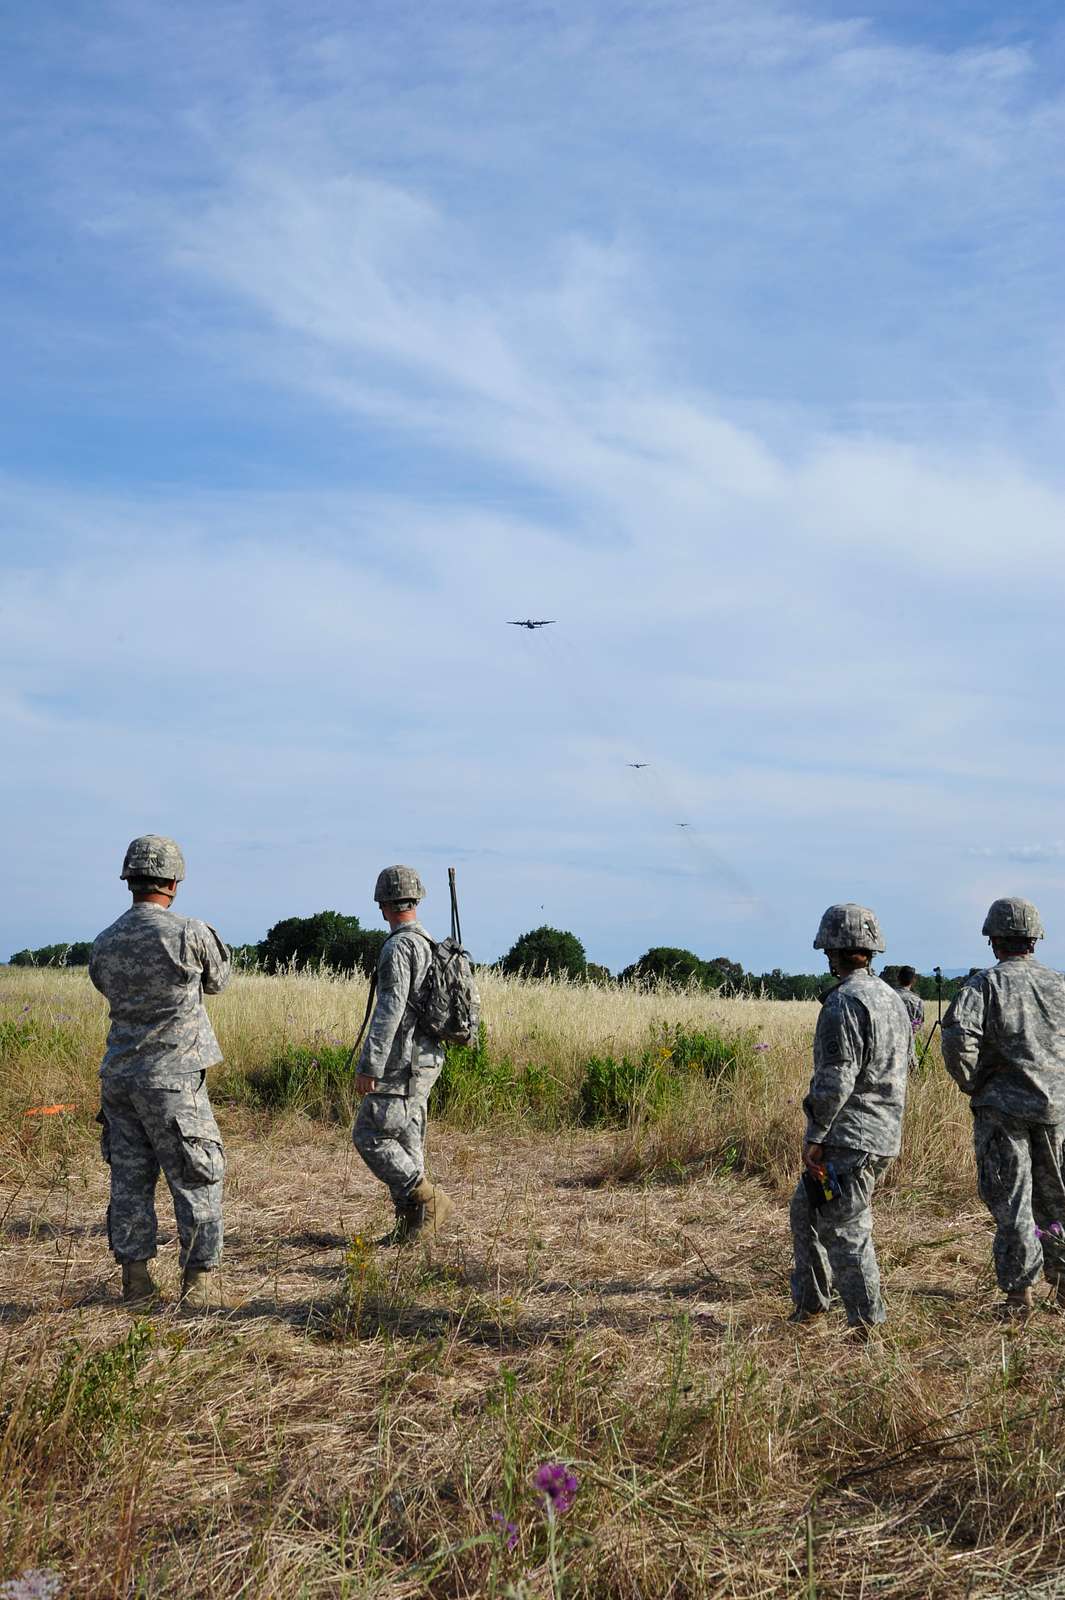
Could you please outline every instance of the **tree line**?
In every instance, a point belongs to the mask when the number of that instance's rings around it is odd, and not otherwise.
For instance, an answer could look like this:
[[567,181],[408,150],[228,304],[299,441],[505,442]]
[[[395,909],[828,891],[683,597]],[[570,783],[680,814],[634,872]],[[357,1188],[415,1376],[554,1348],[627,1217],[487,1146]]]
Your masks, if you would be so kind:
[[[594,983],[651,986],[662,983],[701,988],[727,996],[750,995],[782,1000],[816,998],[833,984],[827,972],[816,974],[788,974],[777,968],[761,973],[746,972],[740,963],[720,955],[707,959],[680,947],[653,947],[615,976],[605,966],[588,961],[583,944],[574,933],[544,925],[521,935],[494,967],[502,973],[532,977],[561,977]],[[327,969],[350,974],[358,971],[370,975],[387,934],[383,929],[363,929],[357,917],[326,910],[307,917],[288,917],[273,925],[261,941],[232,947],[237,969],[275,974],[282,971]],[[91,941],[75,941],[19,951],[10,958],[13,966],[62,967],[88,964],[92,946]],[[934,977],[918,975],[916,990],[925,1000],[937,997]],[[964,979],[943,979],[943,1000],[953,998]],[[881,970],[886,981],[895,982],[899,968],[888,965]]]

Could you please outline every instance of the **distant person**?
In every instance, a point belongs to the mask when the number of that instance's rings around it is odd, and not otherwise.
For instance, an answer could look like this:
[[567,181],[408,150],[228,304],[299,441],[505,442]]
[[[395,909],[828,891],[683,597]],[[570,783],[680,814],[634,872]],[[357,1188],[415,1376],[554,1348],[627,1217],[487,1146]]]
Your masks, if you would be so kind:
[[917,1034],[924,1025],[925,1017],[923,1001],[915,988],[917,976],[915,969],[907,964],[898,968],[894,987],[905,1005],[910,1016],[913,1034]]
[[942,1049],[945,1066],[972,1105],[979,1194],[997,1223],[993,1251],[997,1281],[1005,1296],[999,1315],[1025,1317],[1033,1305],[1033,1287],[1042,1272],[1055,1287],[1059,1305],[1065,1306],[1065,1193],[1062,1176],[1065,1153],[1065,977],[1036,961],[1033,949],[1045,932],[1035,905],[1015,896],[994,901],[982,927],[998,964],[967,979],[944,1016]]
[[112,1170],[107,1235],[116,1260],[121,1264],[123,1299],[134,1306],[152,1303],[158,1293],[147,1263],[156,1256],[157,1228],[154,1193],[161,1168],[173,1198],[180,1247],[181,1301],[194,1310],[221,1305],[223,1145],[206,1089],[206,1070],[223,1059],[203,1003],[203,995],[221,992],[230,977],[230,953],[214,929],[200,920],[175,914],[170,908],[186,870],[181,850],[172,839],[148,834],[131,841],[120,872],[133,897],[132,907],[94,940],[89,977],[110,1003],[111,1023],[101,1070],[101,1152]]
[[829,1309],[833,1287],[838,1291],[851,1329],[857,1337],[867,1337],[872,1327],[886,1320],[872,1235],[872,1196],[878,1180],[899,1150],[913,1035],[908,1011],[897,993],[869,969],[873,955],[885,948],[876,914],[863,906],[846,903],[831,905],[822,916],[813,948],[824,950],[838,985],[824,996],[813,1043],[814,1071],[804,1104],[807,1120],[803,1150],[803,1173],[791,1203],[790,1216],[794,1253],[791,1293],[794,1303],[793,1322],[804,1322]]
[[427,1226],[435,1232],[455,1208],[446,1193],[426,1179],[424,1151],[429,1094],[444,1065],[445,1046],[420,1028],[412,1004],[431,962],[430,936],[418,920],[417,907],[426,892],[416,870],[398,864],[380,871],[373,895],[390,930],[380,953],[376,971],[376,1002],[359,1059],[355,1088],[363,1098],[352,1131],[353,1144],[372,1173],[388,1186],[395,1210],[395,1229],[380,1243],[407,1244]]

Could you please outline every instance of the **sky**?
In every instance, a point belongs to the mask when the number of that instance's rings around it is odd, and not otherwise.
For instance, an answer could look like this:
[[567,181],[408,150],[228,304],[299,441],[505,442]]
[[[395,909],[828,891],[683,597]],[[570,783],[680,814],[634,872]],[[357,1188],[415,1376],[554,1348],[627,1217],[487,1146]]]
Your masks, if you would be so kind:
[[[335,908],[378,926],[371,890],[380,865],[410,861],[427,880],[426,925],[446,932],[448,864],[457,866],[467,944],[486,961],[541,923],[576,931],[591,958],[617,969],[659,943],[740,960],[748,970],[819,970],[811,942],[826,904],[854,898],[881,914],[890,960],[963,968],[985,961],[982,915],[1001,893],[1034,898],[1049,929],[1043,959],[1065,966],[1065,819],[1062,815],[1065,302],[1065,22],[1057,4],[775,4],[768,0],[546,0],[542,3],[300,0],[78,0],[43,9],[4,0],[0,116],[6,201],[0,255],[0,739],[0,960],[21,947],[92,936],[125,907],[118,873],[127,840],[149,830],[178,838],[189,867],[176,908],[208,919],[233,943],[257,939],[279,918]],[[537,633],[506,626],[523,617],[556,619]]]

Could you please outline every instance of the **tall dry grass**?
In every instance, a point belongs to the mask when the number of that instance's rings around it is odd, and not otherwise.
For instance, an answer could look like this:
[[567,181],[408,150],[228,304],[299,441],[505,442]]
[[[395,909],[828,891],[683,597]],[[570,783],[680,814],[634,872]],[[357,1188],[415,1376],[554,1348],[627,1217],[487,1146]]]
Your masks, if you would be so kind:
[[[787,1186],[793,1179],[797,1130],[810,1070],[810,1042],[817,1015],[816,1003],[726,999],[690,988],[644,991],[551,980],[534,982],[487,972],[480,977],[490,1058],[529,1080],[522,1095],[494,1094],[488,1116],[479,1118],[476,1099],[453,1097],[444,1115],[455,1126],[481,1122],[508,1128],[567,1125],[575,1120],[580,1080],[591,1057],[634,1057],[683,1031],[738,1041],[743,1070],[708,1078],[695,1071],[668,1108],[642,1116],[638,1108],[602,1176],[633,1177],[649,1171],[675,1172],[701,1160]],[[83,1123],[95,1114],[96,1077],[106,1034],[106,1007],[82,971],[0,969],[0,1030],[6,1029],[0,1104],[15,1121],[28,1104],[75,1103]],[[207,1003],[226,1062],[211,1082],[216,1099],[245,1100],[245,1081],[294,1050],[342,1056],[361,1023],[366,999],[365,979],[303,974],[284,977],[240,976]],[[970,1171],[968,1115],[964,1103],[946,1077],[935,1045],[924,1069],[911,1083],[904,1150],[889,1179],[937,1205],[962,1193]]]

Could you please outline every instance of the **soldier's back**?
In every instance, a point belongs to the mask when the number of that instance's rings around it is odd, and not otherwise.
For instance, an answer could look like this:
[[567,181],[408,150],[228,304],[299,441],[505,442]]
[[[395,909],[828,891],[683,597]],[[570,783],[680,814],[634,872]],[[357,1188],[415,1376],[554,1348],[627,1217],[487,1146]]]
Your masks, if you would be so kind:
[[135,904],[96,938],[90,962],[90,978],[110,1003],[111,1025],[102,1071],[103,1075],[150,1072],[157,1068],[192,1072],[216,1063],[221,1057],[202,1002],[205,963],[214,962],[218,976],[211,989],[222,987],[228,974],[228,953],[215,932],[199,919],[183,917],[164,907],[144,902]]
[[986,984],[986,1022],[979,1056],[978,1083],[972,1099],[973,1107],[988,1106],[1022,1119],[1053,1124],[1065,1120],[1065,976],[1030,957],[1005,959],[973,980]]

